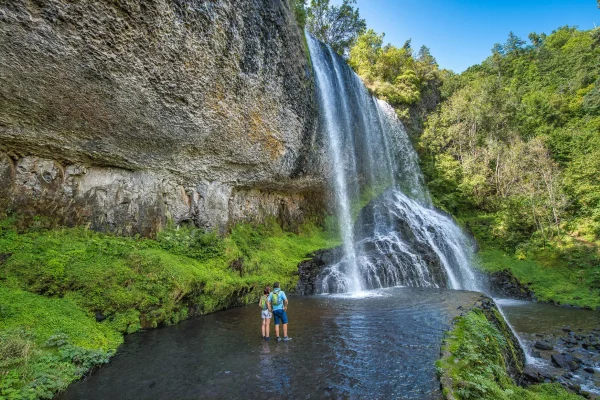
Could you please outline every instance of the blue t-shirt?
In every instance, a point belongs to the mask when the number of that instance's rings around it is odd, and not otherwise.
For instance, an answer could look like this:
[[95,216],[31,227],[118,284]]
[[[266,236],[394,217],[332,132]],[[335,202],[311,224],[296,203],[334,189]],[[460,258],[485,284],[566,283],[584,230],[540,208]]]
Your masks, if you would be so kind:
[[[272,309],[275,310],[283,309],[284,307],[284,301],[287,299],[285,293],[279,289],[275,289],[274,292],[269,294],[268,302],[272,303]],[[277,293],[278,295],[278,303],[280,304],[273,304],[272,301],[273,297],[273,293]]]

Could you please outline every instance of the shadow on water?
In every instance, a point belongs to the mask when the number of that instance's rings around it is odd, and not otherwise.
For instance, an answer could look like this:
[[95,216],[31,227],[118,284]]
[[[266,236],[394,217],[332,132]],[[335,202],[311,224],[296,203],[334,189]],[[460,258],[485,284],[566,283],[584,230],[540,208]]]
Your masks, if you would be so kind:
[[[233,309],[201,317],[173,326],[127,336],[124,344],[111,362],[85,380],[73,384],[58,399],[183,399],[206,398],[338,398],[387,397],[409,399],[436,399],[441,397],[434,364],[439,355],[441,339],[458,306],[472,302],[479,295],[472,292],[411,288],[393,288],[370,293],[375,295],[359,298],[337,296],[291,297],[289,313],[291,343],[264,342],[260,336],[260,309],[254,306]],[[271,337],[275,331],[271,325]]]

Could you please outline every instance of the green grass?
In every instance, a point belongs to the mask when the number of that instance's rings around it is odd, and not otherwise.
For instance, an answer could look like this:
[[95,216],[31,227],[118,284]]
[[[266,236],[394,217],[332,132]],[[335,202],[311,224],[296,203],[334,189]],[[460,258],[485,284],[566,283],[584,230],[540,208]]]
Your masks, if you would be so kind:
[[[293,290],[297,280],[297,266],[310,252],[339,244],[337,240],[317,227],[305,224],[298,234],[282,231],[277,224],[271,222],[261,226],[237,225],[225,239],[196,229],[168,229],[160,233],[156,240],[112,236],[91,231],[84,228],[45,229],[42,223],[23,229],[16,218],[0,219],[0,339],[3,345],[0,354],[0,398],[49,398],[96,365],[106,362],[121,342],[123,334],[174,323],[196,314],[203,314],[256,301],[264,286],[279,280],[285,290]],[[96,322],[96,312],[107,317],[103,322]]]
[[468,215],[463,215],[458,219],[462,226],[473,234],[481,247],[478,266],[485,271],[492,272],[508,270],[523,284],[527,284],[540,301],[594,308],[600,307],[600,244],[568,236],[564,230],[549,237],[537,232],[532,236],[530,232],[520,232],[516,223],[509,222],[495,214],[473,213]]
[[54,393],[65,388],[70,382],[83,376],[87,371],[95,366],[106,362],[122,341],[122,335],[107,324],[97,324],[94,318],[69,299],[51,298],[0,285],[0,398],[15,399],[53,398]]
[[475,308],[464,316],[457,319],[445,342],[442,352],[445,356],[437,362],[436,366],[444,384],[444,395],[452,395],[455,399],[518,400],[575,400],[581,397],[569,393],[558,384],[543,384],[523,388],[516,385],[509,376],[507,372],[505,355],[510,351],[510,344],[507,339],[493,323],[489,321],[482,311]]
[[[477,254],[480,261],[479,266],[486,271],[491,272],[509,270],[521,283],[526,284],[535,294],[536,298],[540,301],[594,308],[600,307],[600,264],[588,264],[585,256],[581,259],[568,252],[562,252],[554,248],[549,247],[545,250],[538,250],[532,253],[518,253],[512,256],[500,250],[490,249],[483,249]],[[565,257],[569,254],[573,257],[570,261]]]

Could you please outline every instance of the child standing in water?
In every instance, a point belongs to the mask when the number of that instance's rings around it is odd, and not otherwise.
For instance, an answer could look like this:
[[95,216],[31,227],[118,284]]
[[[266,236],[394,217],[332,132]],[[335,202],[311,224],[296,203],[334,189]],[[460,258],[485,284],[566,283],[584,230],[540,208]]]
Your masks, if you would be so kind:
[[259,301],[259,306],[261,307],[262,327],[262,335],[264,340],[270,340],[269,333],[270,335],[270,322],[272,315],[268,307],[268,300],[270,292],[270,286],[266,286],[263,293]]

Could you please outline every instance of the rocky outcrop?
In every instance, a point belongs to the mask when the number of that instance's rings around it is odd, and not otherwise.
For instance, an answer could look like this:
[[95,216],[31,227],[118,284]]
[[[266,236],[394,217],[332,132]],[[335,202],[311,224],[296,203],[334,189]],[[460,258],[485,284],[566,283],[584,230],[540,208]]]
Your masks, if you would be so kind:
[[489,274],[489,289],[492,295],[497,298],[510,298],[524,300],[535,300],[535,293],[529,289],[528,285],[522,283],[507,269],[501,271],[497,271]]
[[149,0],[94,0],[82,2],[10,0],[0,4],[0,203],[6,209],[49,214],[113,231],[152,233],[168,220],[190,222],[203,227],[224,229],[229,223],[275,217],[292,227],[325,202],[326,184],[311,74],[301,30],[297,26],[288,0]]
[[[533,365],[528,366],[524,372],[522,383],[526,385],[538,383],[546,383],[557,382],[567,389],[586,398],[600,398],[597,393],[592,393],[594,387],[600,387],[600,375],[597,370],[600,363],[600,327],[588,329],[579,328],[575,331],[566,325],[561,331],[547,332],[542,334],[538,333],[534,336],[541,338],[535,342],[531,355],[536,359]],[[595,315],[590,314],[590,318],[594,321]],[[595,325],[600,326],[599,320]]]
[[299,279],[296,288],[296,293],[303,295],[311,295],[319,292],[318,283],[317,279],[323,269],[329,265],[339,262],[343,255],[343,251],[342,247],[337,247],[330,249],[326,249],[320,250],[308,255],[306,260],[302,261],[298,266],[298,271]]

